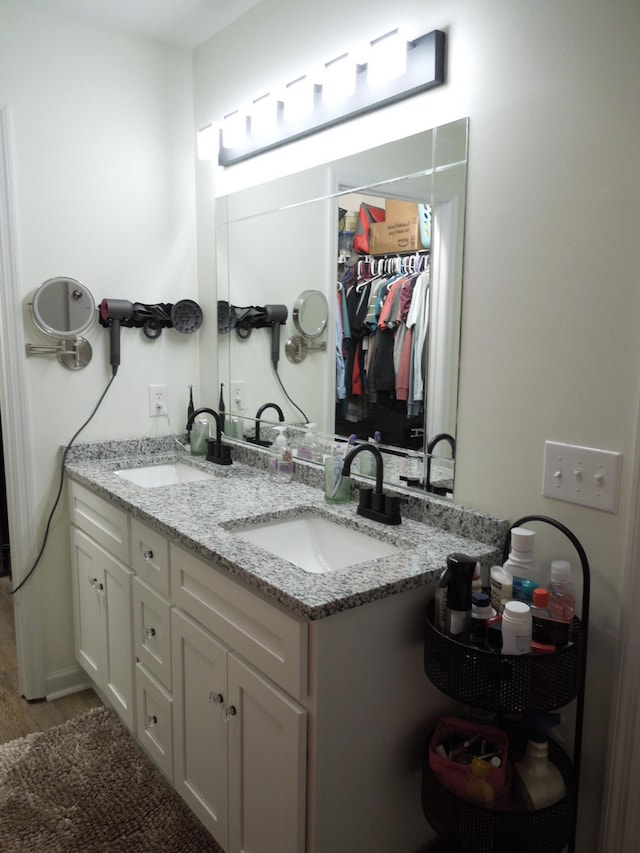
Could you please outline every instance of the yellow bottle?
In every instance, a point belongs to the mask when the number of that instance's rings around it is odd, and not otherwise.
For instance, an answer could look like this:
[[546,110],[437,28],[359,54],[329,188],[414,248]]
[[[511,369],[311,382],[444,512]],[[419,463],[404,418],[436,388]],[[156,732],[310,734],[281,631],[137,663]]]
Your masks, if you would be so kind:
[[466,785],[465,798],[479,805],[490,808],[494,805],[495,794],[494,790],[488,778],[490,774],[491,770],[490,764],[484,759],[476,757],[472,759],[471,767],[472,775]]

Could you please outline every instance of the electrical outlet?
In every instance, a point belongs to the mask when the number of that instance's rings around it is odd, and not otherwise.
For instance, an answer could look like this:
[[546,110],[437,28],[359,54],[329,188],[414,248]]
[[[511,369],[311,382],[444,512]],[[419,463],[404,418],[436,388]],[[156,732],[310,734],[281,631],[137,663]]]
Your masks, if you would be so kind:
[[543,484],[542,495],[549,497],[613,513],[617,513],[621,462],[622,453],[547,441],[545,445]]
[[231,399],[230,401],[231,411],[235,410],[244,411],[246,407],[245,384],[246,384],[244,380],[232,380],[230,384]]
[[168,385],[148,385],[148,396],[149,416],[154,417],[168,414]]

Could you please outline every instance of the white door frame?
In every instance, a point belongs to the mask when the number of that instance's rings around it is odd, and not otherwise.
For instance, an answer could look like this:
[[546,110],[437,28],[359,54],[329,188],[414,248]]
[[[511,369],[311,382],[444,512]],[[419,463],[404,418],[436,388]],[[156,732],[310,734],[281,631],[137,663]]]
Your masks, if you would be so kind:
[[625,551],[625,562],[621,598],[617,654],[617,673],[611,715],[605,790],[603,798],[601,843],[600,848],[604,853],[634,853],[640,849],[640,822],[636,816],[640,793],[640,640],[640,621],[637,616],[640,603],[640,414],[639,409],[636,431],[636,443],[634,452],[628,541]]
[[[10,114],[7,106],[0,104],[0,403],[2,407],[3,441],[13,587],[17,586],[25,576],[36,557],[32,461],[27,432],[28,408],[26,392],[25,347],[23,324],[23,310],[18,266],[17,227],[14,191]],[[38,579],[34,576],[14,597],[19,692],[28,699],[43,698],[46,692],[44,644]]]

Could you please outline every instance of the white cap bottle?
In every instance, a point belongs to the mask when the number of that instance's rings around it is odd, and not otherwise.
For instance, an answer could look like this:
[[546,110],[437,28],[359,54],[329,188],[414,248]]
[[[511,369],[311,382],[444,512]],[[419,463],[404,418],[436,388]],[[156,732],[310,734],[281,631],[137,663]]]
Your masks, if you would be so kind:
[[530,607],[526,603],[518,601],[509,601],[505,605],[502,617],[502,653],[512,655],[529,654],[531,649],[532,633],[532,619]]
[[523,600],[521,588],[522,580],[526,579],[534,581],[541,586],[541,573],[533,554],[535,535],[534,531],[521,527],[513,527],[511,531],[511,549],[508,557],[503,566],[513,577],[513,598],[517,600]]

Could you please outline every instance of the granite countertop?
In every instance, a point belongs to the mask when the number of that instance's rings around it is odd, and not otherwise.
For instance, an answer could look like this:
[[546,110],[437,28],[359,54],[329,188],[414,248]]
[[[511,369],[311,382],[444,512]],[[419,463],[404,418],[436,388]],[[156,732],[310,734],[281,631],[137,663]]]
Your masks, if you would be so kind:
[[[495,558],[499,540],[509,523],[477,516],[471,527],[482,534],[475,540],[430,523],[404,517],[401,526],[387,526],[356,515],[357,502],[333,507],[325,503],[323,489],[305,482],[274,483],[263,468],[265,455],[258,456],[258,465],[240,460],[248,455],[239,448],[231,466],[219,466],[191,456],[174,442],[139,440],[128,442],[108,442],[74,446],[68,453],[64,469],[69,477],[176,542],[304,618],[314,620],[432,582],[445,566],[448,553],[463,552],[489,565]],[[283,517],[295,517],[306,511],[324,516],[396,545],[400,554],[372,560],[323,574],[311,574],[239,538],[234,531],[239,527]],[[213,479],[153,488],[142,488],[114,473],[119,469],[182,461],[213,474]],[[302,465],[300,479],[313,480],[318,469],[306,474]]]

